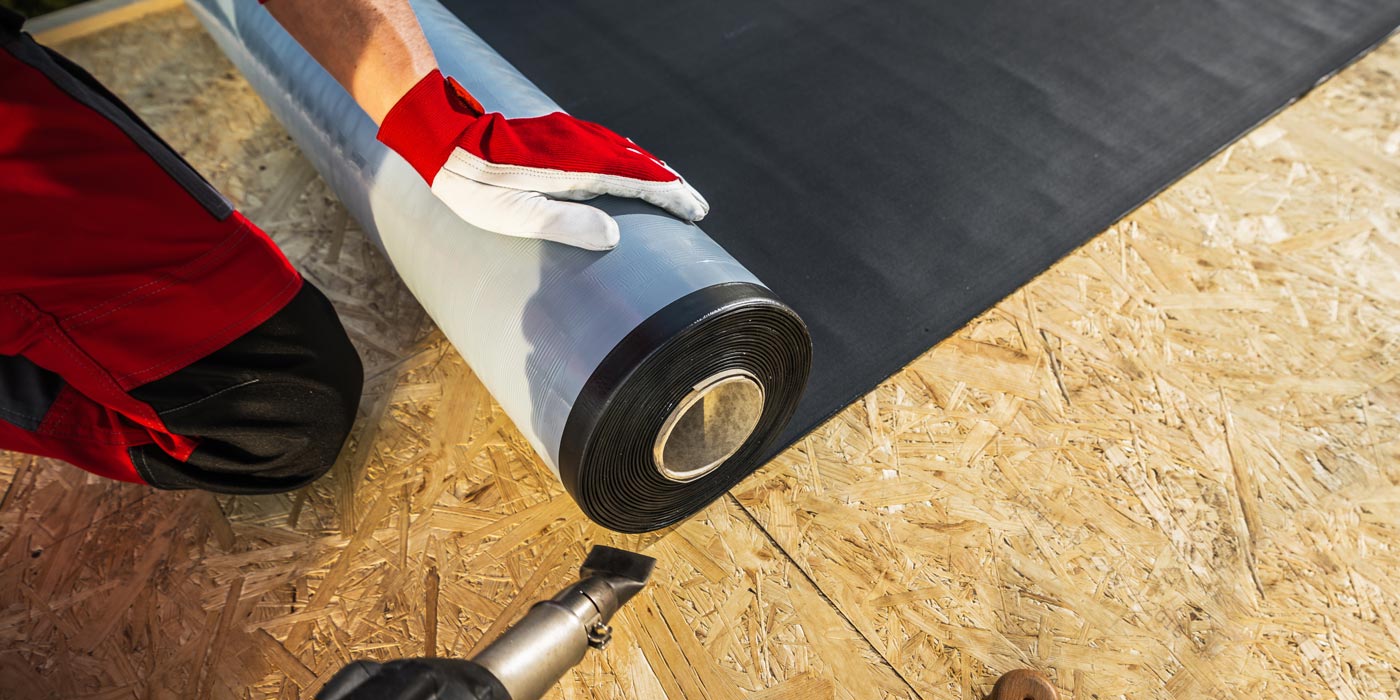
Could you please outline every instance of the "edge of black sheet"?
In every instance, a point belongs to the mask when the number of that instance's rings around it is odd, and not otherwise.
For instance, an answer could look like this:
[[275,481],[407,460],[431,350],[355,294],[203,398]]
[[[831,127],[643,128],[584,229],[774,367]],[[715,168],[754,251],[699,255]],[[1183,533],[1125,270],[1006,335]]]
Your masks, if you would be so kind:
[[[709,286],[678,299],[650,317],[616,345],[590,377],[572,409],[561,440],[559,468],[563,484],[588,517],[610,529],[626,533],[646,532],[670,526],[700,511],[764,463],[763,458],[796,409],[811,369],[812,347],[807,327],[796,313],[764,287],[738,282]],[[726,370],[743,370],[759,380],[767,397],[755,430],[733,456],[698,481],[680,483],[663,478],[653,459],[653,443],[665,420],[697,382]]]

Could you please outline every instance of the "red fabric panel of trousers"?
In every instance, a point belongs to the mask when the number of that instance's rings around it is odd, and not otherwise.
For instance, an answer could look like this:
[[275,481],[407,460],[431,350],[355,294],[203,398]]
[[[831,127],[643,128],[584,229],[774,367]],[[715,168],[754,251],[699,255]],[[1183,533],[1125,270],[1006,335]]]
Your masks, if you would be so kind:
[[[0,355],[19,355],[62,376],[69,386],[44,423],[54,442],[48,446],[28,444],[43,437],[19,438],[0,428],[0,447],[61,457],[103,475],[138,482],[130,464],[100,464],[97,445],[156,444],[176,458],[186,458],[195,441],[170,434],[150,407],[127,394],[128,390],[163,377],[216,350],[268,319],[299,291],[301,280],[272,241],[238,213],[214,214],[108,115],[94,108],[93,90],[79,89],[34,67],[36,46],[21,39],[0,50],[0,282]],[[88,445],[65,457],[64,439]]]
[[[132,465],[128,447],[154,443],[152,431],[129,420],[125,415],[94,401],[67,385],[50,408],[38,430],[30,431],[0,420],[0,448],[64,460],[106,478],[138,483],[143,481]],[[167,445],[162,448],[169,452],[177,450],[183,445],[164,435]],[[185,450],[182,459],[188,457],[189,452]]]

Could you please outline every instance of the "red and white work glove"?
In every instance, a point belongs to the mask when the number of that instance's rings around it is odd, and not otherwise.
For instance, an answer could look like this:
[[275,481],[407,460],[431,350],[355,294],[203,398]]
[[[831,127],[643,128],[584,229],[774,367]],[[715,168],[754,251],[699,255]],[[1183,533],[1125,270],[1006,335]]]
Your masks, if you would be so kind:
[[690,222],[703,218],[710,208],[702,196],[661,160],[606,128],[559,112],[537,117],[510,120],[498,113],[489,113],[457,82],[434,69],[405,94],[385,116],[377,138],[405,159],[430,185],[434,194],[466,221],[482,229],[505,235],[550,240],[592,250],[609,250],[619,243],[619,226],[606,212],[577,202],[605,194],[644,200]]

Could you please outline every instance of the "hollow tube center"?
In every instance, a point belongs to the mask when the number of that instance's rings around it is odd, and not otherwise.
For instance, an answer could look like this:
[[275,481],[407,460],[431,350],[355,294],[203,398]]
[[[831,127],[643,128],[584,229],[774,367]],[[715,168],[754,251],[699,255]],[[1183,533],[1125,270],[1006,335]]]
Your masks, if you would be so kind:
[[742,370],[729,370],[711,376],[694,386],[668,417],[656,439],[654,453],[655,466],[666,479],[678,482],[693,481],[714,470],[737,452],[752,434],[760,419],[764,403],[763,387],[752,374]]

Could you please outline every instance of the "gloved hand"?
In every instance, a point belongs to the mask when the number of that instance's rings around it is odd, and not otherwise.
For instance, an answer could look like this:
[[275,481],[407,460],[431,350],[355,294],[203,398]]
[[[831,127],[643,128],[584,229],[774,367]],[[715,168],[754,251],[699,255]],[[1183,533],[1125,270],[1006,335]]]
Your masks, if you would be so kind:
[[613,248],[620,238],[616,221],[598,208],[563,200],[584,200],[604,194],[643,199],[685,220],[698,221],[708,212],[708,203],[669,166],[631,141],[601,126],[557,112],[534,118],[508,119],[498,113],[488,113],[458,82],[434,70],[412,87],[384,117],[377,138],[407,160],[431,186],[433,192],[461,218],[480,228],[505,235],[551,240],[595,251]]
[[472,661],[437,658],[417,658],[386,662],[356,661],[339,670],[316,695],[316,700],[510,700],[508,692],[487,670]]

